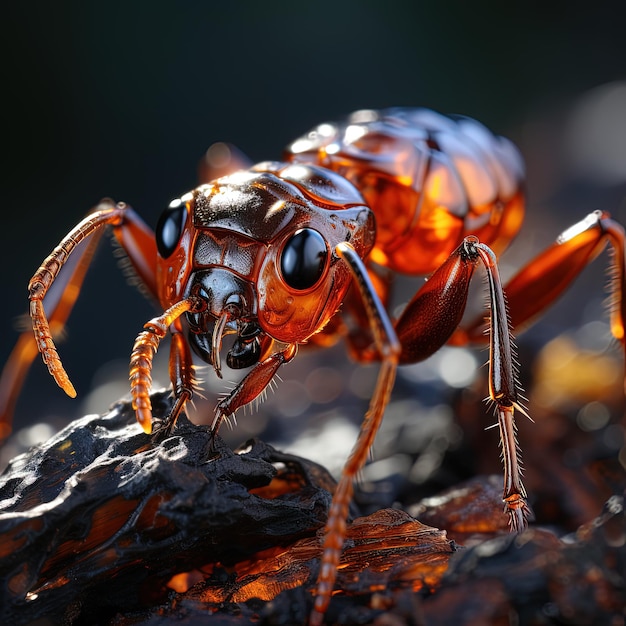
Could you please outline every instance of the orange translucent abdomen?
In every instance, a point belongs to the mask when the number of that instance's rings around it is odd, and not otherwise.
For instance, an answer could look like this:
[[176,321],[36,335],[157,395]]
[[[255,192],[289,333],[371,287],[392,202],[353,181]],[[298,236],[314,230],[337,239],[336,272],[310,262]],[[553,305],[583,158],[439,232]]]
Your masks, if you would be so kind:
[[381,112],[359,111],[342,124],[323,124],[289,146],[286,155],[288,160],[296,162],[314,162],[337,172],[356,186],[376,216],[376,244],[368,258],[395,271],[415,275],[431,273],[444,261],[466,235],[473,234],[500,253],[517,233],[523,221],[524,207],[523,183],[524,169],[520,155],[512,143],[493,134],[476,121],[466,118],[452,119],[424,109],[390,109]]

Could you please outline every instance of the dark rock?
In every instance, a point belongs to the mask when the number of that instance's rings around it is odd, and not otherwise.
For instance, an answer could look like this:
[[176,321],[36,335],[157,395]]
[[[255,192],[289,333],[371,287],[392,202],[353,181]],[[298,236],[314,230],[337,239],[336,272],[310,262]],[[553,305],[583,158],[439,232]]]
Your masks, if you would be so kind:
[[[136,424],[131,406],[120,402],[106,416],[89,416],[74,422],[49,441],[14,459],[0,478],[0,624],[55,624],[124,626],[134,624],[203,624],[209,615],[213,625],[249,623],[291,625],[305,622],[311,608],[321,551],[321,539],[334,482],[324,468],[304,459],[279,452],[261,441],[252,440],[235,452],[218,439],[212,446],[207,427],[193,425],[182,415],[173,435],[161,441],[146,436]],[[430,527],[399,510],[383,509],[363,518],[353,509],[333,597],[327,615],[328,623],[391,626],[423,624],[541,624],[620,624],[626,604],[626,529],[623,468],[610,459],[595,461],[594,470],[614,493],[602,512],[565,537],[563,529],[535,527],[516,537],[507,533],[502,512],[500,479],[478,475],[410,508]],[[155,415],[165,415],[171,403],[165,394],[153,395]],[[562,500],[567,501],[569,491],[563,486]],[[579,485],[574,478],[562,485]]]
[[[71,424],[52,439],[13,460],[0,479],[0,623],[22,624],[44,616],[56,623],[62,620],[93,623],[93,615],[103,619],[123,607],[126,611],[145,605],[146,595],[159,602],[168,595],[163,583],[176,573],[209,562],[234,563],[269,547],[289,544],[323,526],[331,496],[325,488],[332,480],[320,466],[281,453],[260,442],[250,442],[245,451],[233,452],[218,439],[211,448],[207,427],[196,427],[182,417],[173,435],[157,445],[137,427],[131,406],[119,403],[107,416],[88,416]],[[276,498],[256,494],[255,490],[269,485],[279,474],[288,488]],[[167,410],[167,398],[156,397],[157,410]]]

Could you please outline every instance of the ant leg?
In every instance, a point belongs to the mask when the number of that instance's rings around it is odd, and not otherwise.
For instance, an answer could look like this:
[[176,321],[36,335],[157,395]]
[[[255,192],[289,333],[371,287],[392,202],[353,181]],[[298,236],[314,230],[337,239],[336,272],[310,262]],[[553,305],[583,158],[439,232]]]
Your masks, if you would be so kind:
[[[596,211],[567,230],[558,237],[555,243],[521,269],[505,286],[512,325],[516,329],[530,325],[535,318],[554,303],[586,266],[602,252],[608,243],[612,246],[614,272],[612,284],[611,331],[626,352],[625,328],[626,324],[626,302],[624,295],[626,288],[625,234],[622,226],[610,218],[607,213]],[[460,345],[470,342],[483,342],[484,319],[478,317],[453,337],[451,343]]]
[[53,338],[60,335],[73,308],[84,280],[86,272],[105,227],[111,225],[121,247],[127,254],[138,275],[150,293],[156,298],[156,246],[153,233],[131,208],[122,203],[116,204],[106,198],[67,235],[46,259],[29,283],[30,312],[34,334],[30,331],[22,333],[3,370],[0,379],[0,441],[10,434],[14,406],[28,370],[39,350],[54,379],[72,398],[76,392],[62,365]]
[[466,239],[426,281],[405,308],[394,326],[402,347],[400,359],[401,364],[415,363],[424,360],[440,349],[447,341],[458,326],[463,316],[467,300],[469,287],[478,261],[478,256],[475,247],[477,239],[474,237]]
[[118,206],[124,208],[123,221],[119,224],[113,224],[113,233],[121,251],[125,254],[131,267],[129,267],[131,278],[139,278],[138,288],[158,305],[159,303],[156,266],[157,252],[155,233],[139,216],[130,206],[118,202]]
[[[60,243],[46,259],[32,278],[29,284],[30,313],[34,334],[38,349],[51,374],[59,386],[71,397],[76,397],[76,392],[61,362],[53,340],[49,322],[44,309],[43,300],[70,255],[83,240],[109,224],[122,223],[124,208],[108,204],[88,216],[77,225]],[[81,274],[74,274],[82,280],[84,273],[84,269]]]
[[187,401],[191,400],[197,384],[194,374],[193,362],[187,341],[184,339],[180,317],[170,325],[171,339],[169,365],[169,373],[175,401],[168,415],[161,420],[153,420],[153,433],[159,438],[163,439],[169,436],[175,427],[178,417],[185,407]]
[[381,365],[376,385],[356,443],[345,465],[333,496],[324,533],[323,553],[317,582],[315,603],[309,622],[311,626],[320,626],[329,603],[336,578],[338,566],[344,541],[349,507],[353,493],[353,482],[366,461],[382,419],[394,382],[400,348],[395,332],[385,310],[378,297],[362,261],[353,248],[348,243],[338,244],[335,250],[344,261],[348,264],[364,304],[378,352],[381,358]]
[[485,245],[476,243],[476,250],[487,272],[491,305],[490,319],[489,391],[491,400],[495,403],[499,427],[504,469],[504,488],[503,492],[504,512],[508,513],[511,530],[518,533],[523,531],[534,516],[526,501],[526,492],[521,479],[521,451],[517,441],[514,414],[514,408],[528,416],[518,397],[519,386],[512,351],[512,339],[510,335],[510,323],[505,299],[499,276],[495,254]]
[[499,423],[505,476],[503,499],[512,531],[523,531],[533,514],[525,501],[526,493],[521,480],[521,462],[514,421],[514,408],[526,413],[518,397],[517,373],[515,368],[507,309],[494,253],[474,236],[469,236],[431,277],[409,303],[396,325],[396,330],[402,346],[401,363],[413,363],[427,358],[446,343],[461,320],[465,308],[469,284],[478,261],[482,262],[487,272],[491,307],[490,316],[489,397],[495,404]]
[[[43,306],[48,322],[51,336],[55,338],[61,336],[67,319],[73,308],[83,282],[85,275],[103,231],[99,231],[87,240],[81,242],[74,253],[63,266],[61,275],[43,301]],[[38,346],[32,329],[28,328],[21,333],[2,371],[0,378],[0,442],[10,435],[12,428],[12,420],[16,402],[30,367],[38,353]]]
[[283,351],[274,353],[256,364],[231,392],[216,405],[215,416],[211,428],[211,440],[214,440],[224,419],[232,415],[240,408],[258,398],[271,382],[281,365],[290,361],[294,358],[297,352],[297,344],[291,344]]
[[[177,303],[172,306],[160,316],[154,318],[144,325],[144,329],[137,337],[131,354],[129,375],[131,387],[132,406],[136,413],[137,420],[147,434],[152,433],[152,407],[150,397],[150,391],[152,380],[152,367],[153,359],[161,340],[165,337],[170,326],[185,312],[199,310],[204,304],[202,300],[193,296]],[[187,398],[186,392],[192,393],[190,389],[182,389],[175,405],[176,413],[174,421],[182,409]],[[181,337],[174,341],[178,343]]]

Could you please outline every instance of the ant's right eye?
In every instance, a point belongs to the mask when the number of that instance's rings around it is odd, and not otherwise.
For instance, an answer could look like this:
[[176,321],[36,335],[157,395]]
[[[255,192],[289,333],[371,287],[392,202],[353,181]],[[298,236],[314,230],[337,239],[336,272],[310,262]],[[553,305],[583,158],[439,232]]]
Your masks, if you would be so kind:
[[168,258],[178,246],[184,227],[187,211],[185,203],[178,201],[174,201],[170,205],[161,215],[157,224],[156,231],[156,241],[158,251],[162,258]]
[[319,232],[309,228],[302,228],[295,232],[293,236],[286,243],[282,252],[281,263],[281,272],[286,284],[296,290],[305,290],[314,286],[323,274],[328,258],[328,252],[325,240]]

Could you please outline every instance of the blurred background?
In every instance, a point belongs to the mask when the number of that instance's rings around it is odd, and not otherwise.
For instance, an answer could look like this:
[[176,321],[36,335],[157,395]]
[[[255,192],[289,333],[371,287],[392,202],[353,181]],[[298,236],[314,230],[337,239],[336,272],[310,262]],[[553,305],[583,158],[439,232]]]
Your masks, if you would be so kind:
[[[255,161],[278,158],[284,145],[319,122],[337,119],[356,109],[395,106],[420,106],[472,116],[518,143],[528,166],[528,218],[522,233],[501,262],[504,277],[551,242],[561,230],[595,209],[606,209],[626,224],[626,40],[616,3],[538,3],[371,1],[298,3],[271,1],[255,2],[12,3],[3,18],[4,113],[2,190],[4,210],[0,238],[3,255],[0,360],[4,363],[17,337],[15,320],[27,310],[26,288],[29,278],[58,241],[102,196],[127,201],[153,226],[170,200],[195,186],[198,162],[208,146],[219,139],[236,144]],[[126,284],[103,240],[59,350],[80,397],[67,399],[36,360],[17,407],[16,426],[27,444],[50,431],[30,427],[45,420],[57,426],[85,412],[102,412],[127,391],[127,359],[138,331],[155,314],[149,303]],[[332,351],[299,358],[280,373],[284,381],[257,414],[241,416],[236,442],[257,431],[284,446],[300,437],[300,449],[311,451],[311,441],[323,442],[320,459],[337,469],[352,443],[376,370],[349,368],[342,345]],[[596,262],[542,321],[519,338],[522,360],[566,332],[566,340],[551,356],[557,364],[586,349],[603,358],[602,382],[609,380],[609,395],[620,389],[621,363],[610,343],[603,303],[607,259]],[[390,410],[389,424],[405,420],[407,412],[436,413],[452,441],[460,436],[446,401],[448,391],[473,386],[486,355],[482,352],[445,350],[425,364],[405,370],[399,379],[397,400],[417,404]],[[608,425],[611,410],[594,406],[579,418],[590,430]],[[342,407],[356,404],[354,420],[337,416]],[[211,376],[209,416],[215,393],[225,390]],[[329,435],[321,426],[331,422],[340,427]],[[414,472],[428,472],[428,456]],[[551,386],[544,395],[551,403],[556,391]],[[477,425],[480,432],[492,419],[488,417]],[[496,469],[499,463],[495,443],[492,451]],[[161,368],[157,381],[168,384]]]

